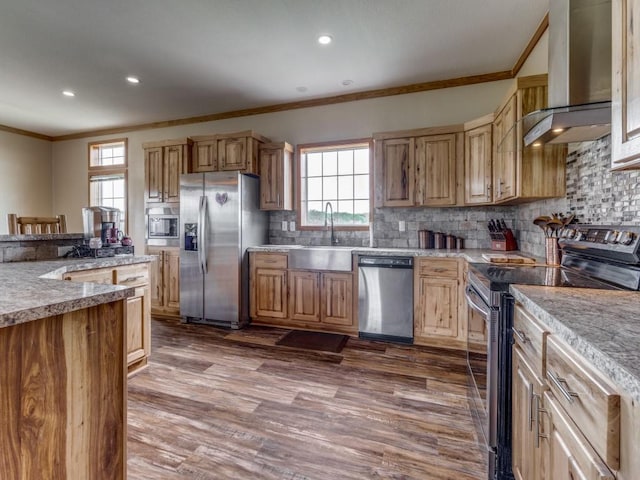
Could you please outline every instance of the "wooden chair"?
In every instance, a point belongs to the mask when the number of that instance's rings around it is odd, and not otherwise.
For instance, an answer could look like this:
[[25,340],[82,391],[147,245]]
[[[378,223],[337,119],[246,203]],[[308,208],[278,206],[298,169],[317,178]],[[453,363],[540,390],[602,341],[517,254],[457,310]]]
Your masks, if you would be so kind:
[[10,235],[29,234],[50,234],[67,233],[66,219],[65,215],[58,215],[55,217],[18,217],[17,214],[8,214],[8,229]]

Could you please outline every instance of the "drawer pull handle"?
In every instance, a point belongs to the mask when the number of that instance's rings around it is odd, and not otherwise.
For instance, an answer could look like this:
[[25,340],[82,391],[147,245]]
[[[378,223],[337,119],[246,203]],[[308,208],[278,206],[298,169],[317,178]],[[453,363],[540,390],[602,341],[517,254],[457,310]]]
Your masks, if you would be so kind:
[[528,415],[529,431],[532,431],[534,423],[534,403],[536,395],[534,392],[533,385],[531,382],[528,389],[529,391],[528,411]]
[[529,342],[529,340],[525,333],[520,331],[514,327],[512,327],[513,332],[520,342],[520,343],[525,344]]
[[554,374],[550,371],[548,371],[547,374],[548,377],[552,382],[559,390],[560,392],[569,403],[574,403],[574,398],[578,397],[577,393],[569,390],[564,386],[567,385],[566,380]]
[[127,278],[122,280],[123,283],[127,283],[142,279],[146,277],[144,275],[140,275],[138,276],[129,277]]

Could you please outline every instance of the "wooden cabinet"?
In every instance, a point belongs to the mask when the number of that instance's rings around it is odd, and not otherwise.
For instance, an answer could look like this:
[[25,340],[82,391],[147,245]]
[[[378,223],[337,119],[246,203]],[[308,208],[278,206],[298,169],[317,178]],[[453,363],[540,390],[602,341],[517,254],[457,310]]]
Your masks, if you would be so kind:
[[78,282],[86,282],[106,284],[114,284],[135,287],[135,294],[126,299],[126,316],[127,362],[129,375],[146,366],[151,349],[151,334],[150,311],[151,297],[149,285],[151,277],[148,263],[139,263],[141,264],[125,265],[64,273],[63,279]]
[[493,127],[494,132],[493,181],[493,203],[517,203],[545,198],[562,197],[566,194],[566,160],[567,150],[566,145],[524,146],[523,139],[522,116],[547,106],[547,74],[525,77],[519,77],[515,82],[508,98],[496,115]]
[[354,281],[352,272],[342,272],[287,269],[288,257],[286,253],[259,252],[250,252],[250,312],[253,323],[279,326],[283,327],[351,334],[357,334],[356,317],[354,303]]
[[147,254],[156,257],[152,267],[154,274],[152,277],[151,292],[151,314],[155,316],[170,317],[180,317],[180,286],[179,282],[180,274],[180,260],[178,247],[157,247],[147,246]]
[[428,257],[430,258],[417,258],[414,267],[414,344],[427,345],[449,348],[466,349],[466,331],[459,315],[464,296],[461,285],[463,285],[463,266],[460,260]]
[[293,147],[285,141],[281,143],[268,143],[260,145],[259,156],[260,188],[260,209],[265,210],[293,210]]
[[640,2],[636,0],[613,0],[612,7],[612,69],[613,75],[612,92],[611,156],[613,169],[640,168],[640,55],[640,32],[637,32],[637,27],[640,23]]
[[283,319],[288,317],[287,272],[287,255],[278,253],[251,253],[250,258],[250,314],[252,318],[261,317]]
[[147,204],[170,203],[179,202],[180,188],[180,175],[187,172],[191,154],[191,139],[184,138],[180,139],[143,143],[145,162],[145,200]]
[[259,146],[264,143],[269,143],[268,139],[252,131],[243,131],[229,134],[218,134],[190,137],[193,142],[193,155],[191,165],[191,171],[196,172],[229,171],[234,171],[238,170],[244,173],[258,174],[258,158]]
[[449,126],[405,131],[374,134],[374,149],[375,159],[374,172],[375,198],[377,207],[444,206],[451,206],[460,203],[458,200],[461,183],[458,172],[462,172],[463,139],[462,126]]
[[464,191],[464,205],[481,205],[493,203],[493,180],[492,176],[493,166],[493,129],[494,115],[490,114],[474,121],[465,124],[464,177],[465,186]]

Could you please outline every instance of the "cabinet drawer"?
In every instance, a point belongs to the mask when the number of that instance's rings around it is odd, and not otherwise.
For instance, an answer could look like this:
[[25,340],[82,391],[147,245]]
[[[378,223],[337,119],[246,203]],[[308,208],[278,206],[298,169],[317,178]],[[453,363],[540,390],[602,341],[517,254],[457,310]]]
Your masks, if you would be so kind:
[[115,283],[117,284],[129,286],[143,286],[149,284],[149,269],[147,263],[142,263],[144,264],[120,266],[115,271]]
[[518,345],[527,359],[530,363],[536,375],[541,378],[545,378],[546,372],[546,338],[549,333],[548,328],[539,322],[524,309],[521,305],[517,304],[515,308],[513,331],[514,342]]
[[282,269],[286,269],[288,262],[287,263],[288,256],[287,254],[277,253],[253,253],[253,261],[252,268],[263,268]]
[[619,468],[620,442],[620,397],[614,386],[597,371],[580,358],[578,354],[560,340],[549,334],[547,341],[547,368],[546,377],[551,390],[558,401],[599,455],[603,458],[610,468],[615,470]]
[[420,275],[453,278],[458,278],[458,262],[453,259],[427,258],[418,259],[418,274]]
[[79,271],[70,272],[63,274],[63,279],[76,282],[86,282],[102,284],[114,284],[113,271],[111,268],[101,268],[99,269],[95,269]]

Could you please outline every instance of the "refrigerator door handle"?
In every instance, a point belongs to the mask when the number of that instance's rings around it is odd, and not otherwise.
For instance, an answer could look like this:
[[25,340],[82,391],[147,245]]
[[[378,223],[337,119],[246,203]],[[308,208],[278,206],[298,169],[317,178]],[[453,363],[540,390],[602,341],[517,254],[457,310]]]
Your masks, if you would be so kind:
[[199,209],[198,228],[197,232],[198,252],[200,267],[203,274],[206,274],[208,270],[206,253],[207,239],[207,197],[203,195],[200,198]]

